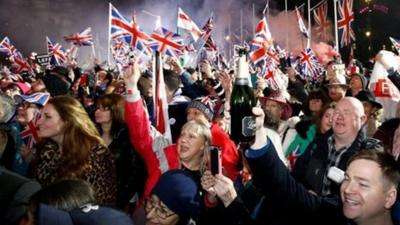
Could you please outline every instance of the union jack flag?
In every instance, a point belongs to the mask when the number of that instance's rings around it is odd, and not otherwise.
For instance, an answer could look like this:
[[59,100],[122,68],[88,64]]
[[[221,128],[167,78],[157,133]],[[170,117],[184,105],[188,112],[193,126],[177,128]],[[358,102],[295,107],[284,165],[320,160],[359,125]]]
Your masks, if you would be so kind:
[[316,25],[316,29],[317,35],[321,41],[328,41],[329,35],[329,29],[330,23],[327,16],[327,12],[328,6],[327,1],[326,1],[320,5],[320,6],[313,11],[314,18]]
[[183,38],[179,35],[170,31],[163,27],[158,27],[155,31],[151,36],[151,40],[149,44],[149,47],[153,49],[154,51],[158,51],[172,57],[177,59],[182,52],[184,48],[183,43]]
[[322,77],[321,74],[321,67],[317,58],[311,48],[308,48],[303,51],[301,51],[301,52],[297,59],[298,61],[298,68],[300,72],[300,76],[305,80],[310,81],[317,81]]
[[110,32],[112,40],[123,40],[128,43],[134,48],[138,48],[142,46],[147,45],[147,43],[150,38],[150,36],[140,30],[138,25],[136,22],[135,16],[133,16],[132,21],[127,20],[124,16],[122,16],[116,8],[110,3],[110,14],[109,18],[110,22]]
[[200,38],[197,44],[201,46],[197,49],[201,49],[203,47],[208,51],[217,51],[217,46],[211,35],[213,30],[214,25],[213,24],[213,16],[210,16],[206,23],[203,27],[202,32],[203,30],[203,33]]
[[296,8],[295,9],[297,18],[297,22],[298,22],[299,29],[304,36],[304,37],[309,38],[310,38],[308,30],[305,25],[299,11],[296,6]]
[[18,51],[14,45],[13,45],[8,37],[5,37],[0,43],[0,52],[2,52],[4,53],[8,56],[13,56],[18,54]]
[[24,71],[31,71],[32,69],[30,65],[22,56],[20,56],[16,57],[10,58],[11,65],[13,69],[14,73],[20,73]]
[[389,38],[392,43],[392,44],[399,54],[400,52],[400,40],[395,38],[389,37]]
[[255,34],[255,36],[251,43],[250,48],[250,57],[253,63],[257,64],[263,61],[267,55],[268,50],[273,47],[273,41],[272,36],[270,32],[268,24],[265,17],[263,19],[259,21],[256,27]]
[[111,49],[112,55],[116,63],[121,65],[123,67],[128,66],[129,60],[129,53],[130,51],[129,44],[123,41],[119,41],[115,40],[112,43],[112,47]]
[[47,43],[47,47],[48,55],[51,56],[51,64],[55,65],[59,65],[63,64],[67,61],[67,57],[64,49],[61,44],[51,41],[49,37],[46,37]]
[[40,118],[40,113],[37,113],[33,119],[27,124],[24,130],[20,132],[20,135],[21,139],[25,144],[28,148],[33,148],[35,144],[40,142],[40,137],[38,136],[37,123]]
[[75,45],[80,46],[89,46],[93,45],[93,37],[91,33],[91,27],[89,27],[82,31],[82,32],[70,35],[71,36],[64,37],[64,40],[67,42],[71,42]]
[[341,41],[341,47],[346,46],[350,44],[352,40],[355,40],[355,34],[351,26],[351,25],[354,20],[354,12],[352,11],[353,5],[353,0],[343,0],[343,4],[341,6],[339,3],[338,11],[339,9],[340,20],[338,20],[337,25],[339,30],[342,30]]

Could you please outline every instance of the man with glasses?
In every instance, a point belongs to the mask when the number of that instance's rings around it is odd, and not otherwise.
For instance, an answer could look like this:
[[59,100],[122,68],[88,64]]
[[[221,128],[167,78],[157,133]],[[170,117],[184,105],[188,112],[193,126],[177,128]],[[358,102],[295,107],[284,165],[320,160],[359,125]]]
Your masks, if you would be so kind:
[[[200,201],[199,188],[190,174],[182,170],[170,170],[163,174],[152,191],[152,195],[146,199],[144,204],[145,224],[161,224],[166,225],[185,224],[192,224],[193,221],[197,221],[200,211]],[[134,217],[135,221],[135,224],[140,224],[141,214],[136,212],[141,210],[136,210]]]

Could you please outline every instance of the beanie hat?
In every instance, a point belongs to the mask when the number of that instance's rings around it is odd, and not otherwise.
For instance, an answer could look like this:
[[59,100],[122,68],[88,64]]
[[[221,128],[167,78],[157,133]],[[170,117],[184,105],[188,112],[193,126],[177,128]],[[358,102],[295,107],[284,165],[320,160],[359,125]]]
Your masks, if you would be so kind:
[[214,117],[214,112],[215,102],[210,97],[206,96],[207,97],[201,97],[197,98],[190,102],[188,106],[187,105],[187,109],[191,108],[195,108],[199,110],[203,113],[205,114],[205,115],[208,119],[210,122]]
[[107,225],[111,224],[126,225],[132,225],[133,223],[129,216],[122,212],[112,208],[89,204],[82,206],[82,207],[68,212],[63,210],[54,208],[44,204],[39,204],[38,211],[38,224],[43,225],[51,225],[55,224],[60,225]]
[[189,173],[182,170],[171,170],[166,172],[161,176],[153,190],[152,194],[156,195],[168,208],[178,215],[183,221],[191,219],[197,220],[200,210],[200,200],[199,189],[196,183],[192,177]]
[[63,80],[59,77],[55,75],[48,74],[41,78],[41,79],[45,85],[46,89],[50,94],[53,97],[57,96],[62,95],[68,94],[70,85],[69,84],[69,83]]

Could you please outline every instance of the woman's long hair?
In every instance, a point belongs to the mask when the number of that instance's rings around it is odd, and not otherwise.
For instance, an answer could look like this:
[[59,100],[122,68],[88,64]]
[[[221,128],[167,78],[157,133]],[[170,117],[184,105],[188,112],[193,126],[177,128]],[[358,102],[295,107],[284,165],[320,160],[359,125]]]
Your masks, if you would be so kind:
[[201,162],[200,163],[200,172],[202,173],[206,170],[209,157],[209,151],[210,147],[212,144],[212,136],[210,128],[203,124],[199,122],[195,121],[190,121],[186,123],[185,123],[181,129],[181,131],[184,130],[195,133],[199,135],[203,138],[204,142],[204,148]]
[[96,145],[100,144],[104,145],[104,143],[100,136],[96,127],[79,101],[69,96],[58,96],[49,100],[48,104],[51,104],[59,114],[64,123],[63,132],[62,155],[63,153],[64,166],[60,168],[59,175],[62,176],[79,176],[84,171],[91,149]]
[[[110,94],[106,94],[98,97],[96,101],[96,103],[97,107],[101,106],[104,108],[108,108],[110,111],[111,121],[112,121],[110,133],[111,137],[115,138],[114,137],[118,132],[124,125],[125,124],[124,115],[124,103],[125,103],[124,99],[121,95],[112,93]],[[103,132],[101,127],[99,124],[98,128],[101,135]]]

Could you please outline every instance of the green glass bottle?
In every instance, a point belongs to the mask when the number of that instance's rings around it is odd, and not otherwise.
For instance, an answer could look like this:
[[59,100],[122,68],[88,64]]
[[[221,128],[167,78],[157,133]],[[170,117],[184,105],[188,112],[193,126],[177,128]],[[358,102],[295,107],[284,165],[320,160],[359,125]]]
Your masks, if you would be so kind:
[[256,99],[254,93],[254,91],[250,85],[250,79],[247,50],[243,48],[238,50],[239,56],[237,63],[237,67],[235,80],[230,102],[231,108],[230,115],[231,113],[231,137],[233,141],[237,144],[241,142],[248,142],[254,140],[254,134],[248,131],[252,129],[251,125],[255,124],[250,124],[253,118],[252,109],[256,104]]

